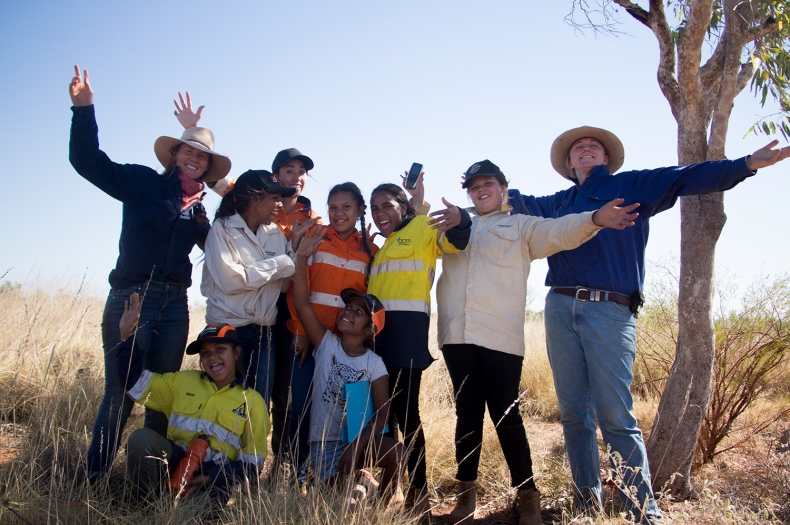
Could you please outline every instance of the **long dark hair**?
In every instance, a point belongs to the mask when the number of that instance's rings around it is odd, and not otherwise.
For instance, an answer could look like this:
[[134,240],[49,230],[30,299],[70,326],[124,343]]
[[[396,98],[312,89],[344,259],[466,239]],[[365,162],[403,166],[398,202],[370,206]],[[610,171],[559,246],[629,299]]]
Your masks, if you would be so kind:
[[215,213],[215,220],[229,217],[237,213],[241,214],[245,212],[254,198],[259,197],[264,197],[268,194],[263,190],[256,190],[251,188],[247,185],[243,185],[235,184],[233,188],[224,195]]
[[352,182],[346,182],[334,186],[329,192],[327,200],[327,205],[333,195],[344,192],[351,194],[357,205],[361,209],[362,213],[359,219],[361,232],[363,241],[363,248],[369,258],[366,269],[365,278],[365,285],[367,286],[373,261],[373,255],[370,249],[365,219],[366,207],[366,203],[360,189]]
[[416,212],[404,190],[398,185],[391,183],[382,183],[373,190],[371,194],[371,201],[375,195],[380,192],[385,192],[391,195],[399,205],[406,205],[407,209],[405,216],[406,217],[412,218],[416,216]]

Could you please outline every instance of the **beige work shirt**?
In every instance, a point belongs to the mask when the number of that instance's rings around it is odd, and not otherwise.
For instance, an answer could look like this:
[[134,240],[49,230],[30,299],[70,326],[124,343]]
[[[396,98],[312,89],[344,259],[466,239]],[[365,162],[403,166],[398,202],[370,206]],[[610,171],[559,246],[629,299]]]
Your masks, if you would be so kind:
[[510,354],[523,356],[525,351],[524,331],[527,285],[531,260],[545,258],[557,252],[575,248],[593,237],[601,228],[592,222],[592,212],[568,215],[558,219],[542,218],[524,215],[510,215],[510,207],[479,217],[472,208],[472,233],[467,249],[457,253],[443,255],[442,271],[437,288],[438,316],[438,347],[448,344],[473,344]]

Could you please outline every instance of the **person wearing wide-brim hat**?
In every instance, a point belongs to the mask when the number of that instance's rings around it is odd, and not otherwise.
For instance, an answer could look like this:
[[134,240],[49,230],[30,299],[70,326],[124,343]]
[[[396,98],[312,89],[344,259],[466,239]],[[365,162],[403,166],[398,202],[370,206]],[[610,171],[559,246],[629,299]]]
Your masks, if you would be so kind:
[[[195,245],[202,246],[210,227],[201,200],[205,184],[223,180],[231,168],[230,159],[214,151],[214,136],[207,128],[189,127],[180,138],[160,137],[155,143],[155,151],[165,171],[161,174],[145,165],[113,163],[100,148],[92,92],[87,69],[83,78],[75,65],[75,75],[70,84],[73,115],[68,157],[77,173],[110,196],[124,203],[118,262],[109,277],[111,291],[104,310],[102,333],[105,362],[105,392],[93,429],[91,444],[87,456],[87,476],[93,479],[108,473],[115,457],[121,435],[133,405],[124,394],[124,379],[118,376],[115,365],[116,348],[120,340],[118,324],[123,312],[124,302],[136,291],[143,297],[138,344],[147,354],[147,368],[158,373],[174,372],[180,368],[188,336],[189,320],[186,291],[191,284],[192,267],[189,255]],[[168,419],[160,412],[146,411],[145,426],[165,435]],[[200,115],[185,104],[177,113],[182,124],[189,119],[196,124]]]
[[259,392],[268,405],[272,394],[275,358],[274,352],[276,339],[272,329],[277,317],[277,303],[284,279],[294,274],[294,263],[286,253],[287,242],[284,234],[273,220],[282,206],[281,199],[292,196],[296,189],[281,185],[270,172],[263,170],[249,170],[240,176],[223,198],[216,212],[214,222],[206,242],[201,292],[207,298],[206,323],[224,323],[236,328],[241,346],[247,385]]
[[626,509],[653,522],[661,516],[651,488],[648,462],[641,432],[632,413],[633,401],[630,390],[636,348],[635,315],[641,303],[645,272],[644,259],[651,217],[672,207],[680,196],[699,195],[730,189],[755,173],[758,168],[766,167],[790,156],[790,148],[775,150],[776,141],[746,157],[734,160],[709,161],[687,166],[615,173],[624,165],[624,146],[614,134],[601,128],[585,126],[563,132],[551,145],[551,166],[574,185],[553,195],[538,197],[521,195],[517,190],[509,190],[509,202],[517,213],[553,218],[593,210],[614,197],[625,198],[624,206],[639,203],[636,226],[621,231],[604,229],[593,239],[577,248],[550,256],[546,285],[552,287],[546,298],[545,317],[547,347],[560,408],[571,470],[576,491],[576,505],[582,508],[601,508],[601,483],[595,421],[596,413],[606,445],[623,459],[624,485],[637,488],[637,498],[621,494]]

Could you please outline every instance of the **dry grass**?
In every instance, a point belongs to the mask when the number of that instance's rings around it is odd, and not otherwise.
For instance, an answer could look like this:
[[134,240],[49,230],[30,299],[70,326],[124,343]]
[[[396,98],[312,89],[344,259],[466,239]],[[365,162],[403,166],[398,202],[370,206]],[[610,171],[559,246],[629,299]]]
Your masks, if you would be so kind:
[[[102,390],[103,359],[101,354],[100,327],[103,300],[90,294],[51,286],[21,287],[0,283],[0,309],[7,318],[0,331],[0,523],[109,523],[116,524],[163,523],[372,523],[403,525],[415,522],[398,510],[375,504],[366,513],[350,515],[344,509],[342,492],[320,490],[321,498],[302,497],[296,487],[280,487],[272,492],[257,486],[237,487],[231,504],[213,514],[197,500],[175,503],[166,495],[144,507],[128,503],[123,476],[124,453],[120,453],[111,478],[91,487],[79,475]],[[675,523],[790,523],[790,453],[777,452],[785,427],[778,426],[727,453],[695,474],[695,481],[700,499],[682,503],[660,502]],[[539,488],[543,494],[544,522],[622,524],[611,501],[607,505],[615,514],[594,520],[573,515],[571,503],[571,486],[554,389],[543,341],[542,321],[527,319],[527,352],[522,379],[522,404]],[[455,467],[453,450],[454,422],[452,388],[441,358],[425,373],[421,401],[427,444],[429,485],[436,515],[444,514],[452,507]],[[480,523],[516,523],[507,503],[511,495],[508,473],[491,422],[487,420],[480,469]],[[644,429],[650,428],[657,400],[649,397],[638,401],[635,411]],[[135,409],[126,433],[141,425],[142,411]],[[201,329],[202,312],[193,312],[192,335]],[[184,367],[195,367],[194,360],[187,360]],[[782,397],[767,402],[788,402]]]

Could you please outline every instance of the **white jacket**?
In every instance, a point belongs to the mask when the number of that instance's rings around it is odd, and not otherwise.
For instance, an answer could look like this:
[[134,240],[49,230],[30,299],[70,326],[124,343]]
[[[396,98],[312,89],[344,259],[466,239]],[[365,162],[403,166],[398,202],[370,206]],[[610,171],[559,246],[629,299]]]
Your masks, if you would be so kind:
[[235,327],[251,324],[270,326],[275,323],[277,312],[276,304],[280,293],[281,279],[292,276],[295,269],[293,261],[286,254],[286,238],[276,224],[260,225],[255,235],[247,226],[244,220],[238,213],[231,217],[215,220],[206,240],[205,249],[205,261],[200,292],[207,298],[206,323],[225,323]]
[[523,356],[525,351],[524,333],[527,281],[532,260],[546,257],[563,250],[572,249],[595,236],[600,227],[592,222],[592,212],[568,215],[558,219],[546,219],[524,215],[510,215],[510,207],[479,217],[472,211],[472,233],[467,249],[458,253],[443,255],[443,270],[437,285],[438,319],[438,340],[440,348],[447,344],[473,344],[510,354]]

